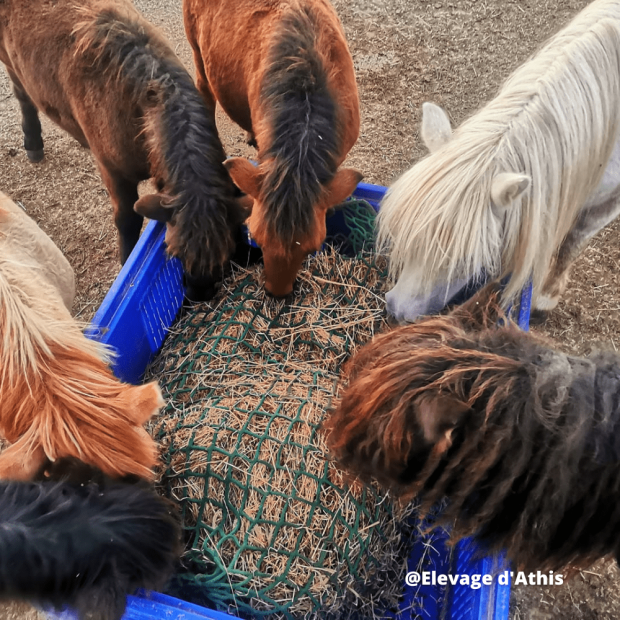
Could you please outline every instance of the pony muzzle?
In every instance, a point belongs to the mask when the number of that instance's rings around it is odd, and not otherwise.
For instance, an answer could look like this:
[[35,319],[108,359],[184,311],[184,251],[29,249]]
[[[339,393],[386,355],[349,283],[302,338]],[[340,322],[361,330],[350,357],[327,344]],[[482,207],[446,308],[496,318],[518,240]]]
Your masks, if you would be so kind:
[[295,251],[290,255],[275,254],[268,249],[263,251],[265,288],[268,293],[279,298],[284,297],[292,293],[297,274],[301,268],[307,253],[301,250]]

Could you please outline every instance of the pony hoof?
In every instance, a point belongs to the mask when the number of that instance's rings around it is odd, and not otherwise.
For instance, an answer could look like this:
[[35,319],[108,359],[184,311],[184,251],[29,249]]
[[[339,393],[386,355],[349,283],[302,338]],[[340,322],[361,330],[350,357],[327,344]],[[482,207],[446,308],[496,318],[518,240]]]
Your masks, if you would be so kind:
[[44,151],[45,150],[42,149],[38,150],[26,150],[26,153],[29,160],[33,163],[38,163],[42,161],[44,157]]
[[540,326],[544,324],[549,317],[549,312],[544,310],[536,309],[532,309],[530,315],[530,325],[536,326]]

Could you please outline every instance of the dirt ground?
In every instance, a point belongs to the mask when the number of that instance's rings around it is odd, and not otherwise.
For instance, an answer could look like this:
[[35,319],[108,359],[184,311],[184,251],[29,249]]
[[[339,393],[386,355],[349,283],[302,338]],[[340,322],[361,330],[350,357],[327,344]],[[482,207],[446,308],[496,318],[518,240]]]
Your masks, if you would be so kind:
[[[421,104],[429,99],[443,105],[456,125],[493,96],[501,82],[546,39],[589,2],[583,0],[334,0],[347,34],[356,65],[362,108],[362,131],[347,163],[365,172],[365,181],[387,185],[425,153],[417,132]],[[0,189],[21,203],[64,252],[77,272],[78,292],[73,313],[86,321],[91,318],[119,270],[117,243],[108,198],[90,154],[44,118],[43,122],[46,157],[42,164],[29,164],[23,151],[19,112],[4,72],[0,71]],[[577,263],[568,293],[542,330],[567,350],[584,354],[595,348],[620,348],[620,222],[615,223],[600,233]],[[566,586],[543,588],[522,585],[513,589],[511,616],[512,620],[557,618],[620,619],[620,573],[613,563],[601,563],[577,575]],[[191,68],[191,56],[182,27],[181,0],[136,0],[137,5],[149,19],[163,29],[187,67]],[[253,150],[245,145],[242,133],[220,114],[218,121],[227,154],[252,156]],[[21,608],[0,609],[0,620],[26,617]]]

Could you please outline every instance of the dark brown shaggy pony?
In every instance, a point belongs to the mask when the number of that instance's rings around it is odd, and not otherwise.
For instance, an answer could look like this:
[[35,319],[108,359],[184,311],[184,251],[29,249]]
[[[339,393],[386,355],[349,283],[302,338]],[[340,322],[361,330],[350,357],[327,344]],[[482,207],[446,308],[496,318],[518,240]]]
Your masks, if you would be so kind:
[[243,192],[253,199],[248,225],[252,236],[263,251],[265,287],[272,295],[285,296],[292,291],[296,276],[306,255],[319,249],[325,238],[327,210],[348,198],[363,176],[354,169],[338,169],[357,139],[359,131],[359,101],[352,58],[339,19],[328,0],[184,0],[183,7],[186,33],[193,50],[197,73],[197,85],[210,108],[218,102],[233,121],[248,132],[250,141],[258,147],[258,168],[243,158],[232,158],[225,162],[233,180]]
[[[93,153],[112,202],[119,236],[121,263],[125,262],[139,237],[144,215],[168,222],[166,239],[169,255],[180,257],[192,286],[209,286],[211,274],[217,274],[234,249],[236,231],[244,216],[235,196],[235,188],[223,165],[225,155],[216,131],[214,111],[206,107],[190,76],[161,34],[135,10],[128,0],[3,0],[0,4],[0,59],[6,66],[23,114],[24,145],[31,162],[44,158],[38,110],[47,115]],[[138,182],[153,177],[160,193],[138,199]],[[200,296],[200,291],[188,291],[188,296]]]
[[441,498],[449,499],[440,520],[452,527],[453,541],[474,534],[487,550],[507,549],[508,556],[521,570],[557,570],[567,566],[585,567],[609,553],[620,559],[620,355],[602,352],[586,358],[571,357],[512,325],[495,327],[499,312],[493,303],[484,307],[479,298],[450,316],[435,317],[379,335],[350,361],[348,383],[340,404],[326,424],[330,451],[342,466],[365,481],[375,478],[407,501],[419,497],[423,516]]

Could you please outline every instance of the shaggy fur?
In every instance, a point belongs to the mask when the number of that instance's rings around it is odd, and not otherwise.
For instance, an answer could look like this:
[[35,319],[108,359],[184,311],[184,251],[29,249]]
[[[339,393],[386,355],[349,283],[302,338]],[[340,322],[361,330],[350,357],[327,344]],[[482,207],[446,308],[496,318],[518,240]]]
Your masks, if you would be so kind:
[[[533,276],[535,298],[541,294],[560,247],[601,180],[619,135],[620,117],[620,1],[600,0],[594,2],[511,76],[495,99],[455,130],[449,142],[413,167],[391,186],[379,214],[379,243],[391,251],[391,275],[406,279],[415,272],[415,294],[427,295],[439,284],[479,274],[483,269],[493,277],[511,275],[504,294],[504,303],[514,298]],[[512,204],[501,210],[491,204],[492,181],[503,171],[529,175],[532,185]],[[569,254],[581,250],[571,247]]]
[[291,248],[296,238],[315,237],[314,206],[321,197],[324,188],[333,178],[337,168],[336,158],[342,138],[342,132],[336,112],[336,104],[328,88],[328,78],[326,69],[316,48],[315,33],[320,27],[312,10],[307,8],[299,12],[287,14],[283,19],[273,47],[270,51],[269,64],[261,83],[261,98],[267,114],[272,118],[272,142],[265,147],[264,157],[271,162],[266,168],[260,197],[265,209],[265,223],[270,234],[279,239],[283,246]]
[[[157,204],[159,213],[138,208],[139,212],[168,222],[166,241],[169,254],[180,258],[188,274],[206,277],[219,271],[234,249],[236,231],[244,216],[235,194],[235,188],[223,165],[225,154],[217,133],[214,111],[206,107],[190,76],[162,36],[125,0],[88,0],[77,4],[71,0],[50,3],[43,0],[10,0],[0,5],[0,58],[6,65],[18,91],[93,151],[112,200],[121,244],[121,261],[125,261],[139,236],[143,218],[132,209],[146,200]],[[154,177],[160,194],[138,200],[137,182]],[[25,124],[26,138],[31,132]]]
[[349,383],[336,410],[326,424],[331,452],[341,465],[365,481],[375,478],[405,499],[420,498],[422,515],[445,496],[448,501],[440,519],[451,526],[453,541],[475,534],[487,550],[507,549],[508,557],[521,569],[557,570],[569,566],[584,567],[611,553],[620,558],[620,355],[607,353],[584,359],[569,356],[511,325],[498,328],[492,325],[500,311],[490,305],[491,312],[480,311],[473,317],[462,309],[452,316],[433,318],[380,335],[354,357],[349,365]]
[[139,588],[161,588],[174,569],[181,551],[180,535],[181,529],[174,505],[158,496],[150,486],[137,480],[113,481],[94,469],[77,462],[66,460],[54,465],[40,482],[0,482],[0,597],[7,599],[22,599],[48,609],[52,607],[59,611],[66,606],[73,608],[80,619],[103,620],[120,620],[125,610],[125,597]]
[[24,212],[4,196],[0,197],[0,432],[12,445],[0,453],[0,479],[30,479],[46,457],[52,461],[65,456],[74,456],[101,469],[108,475],[136,474],[149,479],[157,459],[157,446],[141,426],[164,404],[156,382],[140,386],[126,385],[114,377],[108,365],[108,353],[105,348],[83,336],[80,325],[73,320],[65,303],[71,305],[73,293],[73,273],[60,251]]
[[331,5],[324,0],[184,0],[183,6],[186,31],[194,52],[198,88],[210,106],[218,102],[231,119],[248,132],[252,142],[257,145],[259,164],[257,168],[240,158],[232,158],[225,163],[234,182],[250,198],[251,212],[248,222],[250,233],[262,249],[265,263],[265,286],[269,292],[281,296],[291,292],[298,269],[307,254],[318,249],[325,239],[325,211],[348,197],[362,177],[356,170],[338,169],[356,141],[359,133],[359,102],[352,60],[340,22]]

